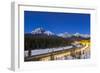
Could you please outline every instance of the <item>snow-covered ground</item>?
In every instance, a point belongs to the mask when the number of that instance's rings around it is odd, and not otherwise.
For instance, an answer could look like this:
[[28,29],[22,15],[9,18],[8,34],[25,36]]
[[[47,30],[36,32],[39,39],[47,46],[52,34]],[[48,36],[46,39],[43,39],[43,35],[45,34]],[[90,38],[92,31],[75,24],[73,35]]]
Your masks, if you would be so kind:
[[88,51],[83,54],[81,56],[82,59],[86,59],[90,58],[90,51]]
[[77,55],[74,57],[70,55],[68,56],[64,56],[55,58],[55,60],[70,60],[75,59],[79,59],[80,56],[80,59],[89,59],[90,57],[90,52],[86,52],[84,53],[85,54]]
[[[32,50],[31,53],[33,55],[45,54],[46,53],[58,51],[62,50],[69,49],[73,48],[73,46],[68,46],[64,47],[54,48],[40,49],[36,50]],[[28,55],[28,51],[24,51],[24,56],[27,57]]]

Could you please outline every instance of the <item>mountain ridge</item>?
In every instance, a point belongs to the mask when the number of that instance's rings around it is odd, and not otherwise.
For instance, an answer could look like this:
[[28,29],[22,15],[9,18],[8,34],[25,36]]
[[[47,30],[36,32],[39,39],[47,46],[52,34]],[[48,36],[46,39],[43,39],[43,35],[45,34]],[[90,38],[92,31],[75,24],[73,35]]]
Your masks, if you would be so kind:
[[73,34],[70,34],[67,32],[56,34],[48,30],[43,29],[45,28],[40,27],[35,29],[29,34],[38,35],[43,35],[52,36],[56,36],[64,38],[76,37],[89,38],[90,38],[90,35],[88,34],[81,34],[77,32]]

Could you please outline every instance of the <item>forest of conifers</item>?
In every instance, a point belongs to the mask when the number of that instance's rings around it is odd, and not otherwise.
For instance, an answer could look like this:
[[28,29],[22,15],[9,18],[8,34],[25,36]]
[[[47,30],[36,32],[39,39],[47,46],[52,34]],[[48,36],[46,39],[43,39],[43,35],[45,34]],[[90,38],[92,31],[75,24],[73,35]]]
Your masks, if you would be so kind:
[[38,35],[27,35],[29,36],[25,35],[24,40],[25,47],[24,45],[25,49],[26,50],[31,49],[31,50],[35,49],[39,49],[52,48],[64,46],[70,45],[72,43],[70,42],[74,42],[72,40],[68,40],[60,37],[54,36]]

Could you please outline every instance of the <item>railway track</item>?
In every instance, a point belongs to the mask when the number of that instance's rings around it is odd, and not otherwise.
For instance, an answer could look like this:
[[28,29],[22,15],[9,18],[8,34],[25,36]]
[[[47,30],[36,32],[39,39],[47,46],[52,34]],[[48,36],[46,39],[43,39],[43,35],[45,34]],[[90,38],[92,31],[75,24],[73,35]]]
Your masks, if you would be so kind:
[[84,53],[89,51],[89,45],[87,43],[86,45],[80,48],[75,48],[75,47],[70,49],[66,49],[62,50],[49,52],[44,54],[35,55],[30,57],[26,57],[25,60],[26,61],[41,61],[44,60],[42,61],[47,60],[54,60],[58,57],[66,57],[64,56],[68,57],[66,56],[72,56],[73,55],[74,56],[84,54]]

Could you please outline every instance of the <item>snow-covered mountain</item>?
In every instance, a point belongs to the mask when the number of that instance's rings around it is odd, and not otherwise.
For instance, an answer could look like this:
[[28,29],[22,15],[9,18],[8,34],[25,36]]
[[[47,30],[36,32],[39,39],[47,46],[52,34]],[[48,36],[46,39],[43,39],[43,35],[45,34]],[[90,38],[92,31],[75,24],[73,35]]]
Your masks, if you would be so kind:
[[45,29],[41,28],[37,28],[30,33],[35,34],[41,34],[52,35],[56,35],[50,31],[47,30],[47,32]]
[[61,33],[57,35],[60,37],[67,38],[74,37],[72,36],[77,37],[89,38],[91,36],[87,34],[84,34],[77,33],[73,34],[70,34],[66,32],[65,33]]
[[76,33],[72,35],[78,37],[81,36],[81,34],[77,32],[78,33]]
[[33,34],[44,34],[50,36],[50,35],[54,35],[65,38],[69,38],[75,36],[73,37],[78,37],[89,38],[91,36],[87,34],[74,33],[76,34],[70,34],[67,32],[56,34],[48,30],[46,30],[40,27],[41,28],[37,28],[30,33]]
[[44,33],[48,35],[56,35],[50,31],[45,31]]
[[37,28],[30,33],[35,34],[41,34],[45,32],[46,31],[42,28]]
[[56,34],[60,37],[67,38],[72,36],[73,35],[66,32],[64,33]]
[[77,37],[89,38],[91,36],[89,34],[85,34],[75,33],[76,34],[72,34]]
[[81,37],[85,38],[89,38],[91,36],[87,34],[81,34]]

